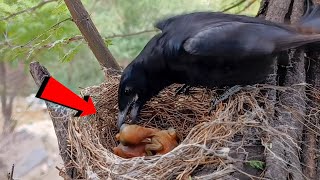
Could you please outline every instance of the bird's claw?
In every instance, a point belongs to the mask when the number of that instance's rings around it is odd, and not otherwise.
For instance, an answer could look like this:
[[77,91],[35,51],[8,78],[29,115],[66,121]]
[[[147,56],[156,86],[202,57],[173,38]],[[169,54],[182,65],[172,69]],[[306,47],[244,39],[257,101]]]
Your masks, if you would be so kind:
[[211,101],[212,105],[210,109],[209,110],[209,116],[210,116],[214,108],[220,103],[226,100],[233,95],[242,90],[249,90],[253,88],[254,87],[247,85],[249,86],[244,86],[236,85],[230,88],[226,91],[220,96],[217,98],[215,98]]

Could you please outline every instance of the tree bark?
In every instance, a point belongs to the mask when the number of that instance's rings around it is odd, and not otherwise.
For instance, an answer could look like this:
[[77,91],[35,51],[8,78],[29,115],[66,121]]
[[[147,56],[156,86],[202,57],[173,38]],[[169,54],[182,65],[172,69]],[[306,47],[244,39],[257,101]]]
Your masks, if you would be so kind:
[[[316,139],[317,137],[313,131],[308,128],[313,126],[303,127],[302,123],[304,123],[304,116],[307,110],[303,99],[293,98],[283,93],[279,93],[278,96],[282,104],[288,107],[295,107],[297,117],[293,118],[291,114],[286,112],[286,110],[278,106],[272,107],[279,109],[279,112],[274,118],[270,125],[286,133],[291,137],[293,141],[284,143],[274,136],[271,141],[272,147],[271,152],[266,153],[266,168],[265,177],[272,179],[306,179],[304,178],[316,179],[320,177],[319,170],[320,161],[317,165],[316,151],[318,148]],[[274,77],[269,79],[269,83],[274,84],[279,84],[285,86],[291,86],[295,84],[304,83],[307,81],[306,74],[307,74],[304,54],[305,54],[303,48],[289,50],[288,53],[278,58],[289,60],[289,66],[285,68],[279,67],[275,63],[275,69],[274,73],[277,73],[277,79]],[[264,12],[267,20],[278,22],[290,22],[294,24],[298,22],[303,14],[304,8],[304,0],[263,0],[258,16],[264,17]],[[310,65],[310,76],[308,80],[315,87],[320,86],[320,64],[318,60],[314,60]],[[296,86],[295,91],[303,96],[306,96],[306,88],[301,86]],[[269,92],[270,99],[276,100],[277,94],[276,92]],[[320,54],[316,53],[312,53],[312,59],[320,59]],[[302,146],[302,153],[300,148],[296,147],[295,144]],[[285,129],[282,127],[290,127],[290,129]],[[309,123],[316,124],[316,122],[311,122]],[[306,135],[302,136],[304,131]],[[280,158],[286,161],[278,160]],[[316,99],[311,100],[316,101]]]
[[[285,180],[287,176],[285,169],[285,165],[282,161],[275,157],[275,155],[280,158],[284,158],[284,147],[280,140],[276,136],[271,139],[272,148],[271,151],[266,153],[266,166],[265,177],[267,178],[274,179]],[[283,23],[290,6],[291,0],[272,0],[268,2],[268,6],[266,11],[265,20],[269,20],[274,22]],[[272,74],[266,82],[273,85],[277,85],[277,78],[278,65],[277,67],[279,57],[277,57],[275,62],[273,65],[274,69]],[[275,90],[268,91],[268,97],[271,101],[275,103],[277,98],[277,94]],[[274,119],[270,124],[273,128],[279,127],[280,123],[276,117],[274,113]],[[274,112],[275,106],[269,107],[271,112]]]
[[[304,127],[303,134],[302,155],[302,163],[304,163],[303,171],[306,176],[310,179],[316,179],[320,177],[320,164],[319,157],[318,153],[320,149],[320,144],[318,140],[319,137],[313,132],[317,132],[317,128],[314,128],[313,124],[319,124],[319,121],[317,122],[313,120],[317,118],[315,117],[311,117],[307,119],[310,121],[306,123],[306,127]],[[310,83],[314,88],[319,89],[320,89],[320,53],[314,51],[312,52],[308,52],[308,57],[312,60],[308,62],[310,63],[310,69],[308,73],[308,83]],[[320,100],[313,97],[309,97],[312,102],[310,103],[315,103],[320,104]],[[308,109],[308,112],[312,111],[312,109]],[[320,117],[318,114],[318,119],[320,119]]]
[[[59,149],[60,155],[61,156],[65,166],[67,175],[72,178],[76,178],[77,177],[77,173],[75,169],[69,166],[71,159],[69,155],[68,154],[70,151],[67,140],[68,140],[68,124],[70,116],[69,115],[69,110],[66,108],[62,106],[56,105],[52,103],[45,101],[48,111],[53,123],[58,142]],[[47,69],[43,66],[42,66],[37,62],[33,62],[31,63],[30,64],[30,72],[37,86],[40,87],[45,77],[51,76]]]
[[[316,117],[310,117],[304,128],[303,133],[303,140],[304,144],[302,146],[302,163],[304,163],[303,171],[306,176],[310,179],[320,179],[320,162],[318,153],[320,149],[320,144],[317,138],[320,138],[313,132],[320,132],[315,128],[314,128],[313,124],[319,124],[319,120],[316,123],[315,119],[320,119],[320,115],[315,115]],[[310,68],[307,73],[307,82],[317,89],[320,89],[320,60],[319,62],[320,57],[319,48],[312,45],[307,49],[308,59],[307,63]],[[308,102],[311,107],[313,103],[320,104],[320,99],[317,99],[313,96],[309,97],[312,102]],[[320,0],[313,0],[313,3],[318,4],[320,3]],[[310,114],[312,110],[311,108],[307,110]]]
[[89,46],[92,51],[102,67],[113,70],[120,71],[121,69],[120,67],[105,44],[104,41],[93,23],[90,17],[90,16],[84,7],[81,1],[82,0],[64,0],[65,3],[70,12],[71,16],[72,16],[73,20],[78,27]]
[[[304,179],[300,159],[300,151],[299,147],[301,146],[302,135],[304,119],[305,112],[306,110],[304,102],[305,99],[297,98],[292,97],[286,93],[279,93],[279,99],[281,99],[283,105],[289,107],[295,107],[296,114],[297,118],[292,118],[293,114],[288,112],[285,108],[278,107],[281,112],[278,117],[278,121],[285,127],[291,127],[286,131],[293,140],[293,142],[289,141],[283,144],[283,152],[287,161],[287,165],[288,176],[292,178],[297,180]],[[291,49],[288,53],[289,66],[285,68],[285,75],[280,77],[283,81],[283,86],[292,86],[296,84],[305,83],[306,81],[306,77],[304,55],[304,50],[300,48],[298,49]],[[303,14],[304,6],[304,2],[300,0],[295,0],[287,14],[291,14],[290,19],[291,24],[297,23],[300,19]],[[291,88],[293,88],[303,97],[307,96],[306,95],[304,86],[295,86]],[[300,145],[297,148],[295,144]]]

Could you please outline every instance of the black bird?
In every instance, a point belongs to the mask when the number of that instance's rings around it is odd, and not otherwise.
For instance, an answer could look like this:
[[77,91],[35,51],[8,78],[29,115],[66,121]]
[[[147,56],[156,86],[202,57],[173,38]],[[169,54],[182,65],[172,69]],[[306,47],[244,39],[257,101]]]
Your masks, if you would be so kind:
[[241,85],[250,85],[263,82],[271,71],[275,56],[283,51],[310,43],[320,41],[320,34],[315,34],[320,28],[320,7],[313,7],[304,17],[302,21],[294,26],[276,23],[271,22],[263,19],[245,16],[211,12],[199,12],[180,15],[158,22],[155,26],[163,32],[154,36],[147,44],[142,51],[123,71],[118,91],[118,104],[119,108],[118,125],[119,127],[123,124],[130,109],[131,113],[132,122],[137,122],[140,111],[143,105],[160,91],[171,84],[176,83],[186,84],[192,86],[213,87],[217,87]]

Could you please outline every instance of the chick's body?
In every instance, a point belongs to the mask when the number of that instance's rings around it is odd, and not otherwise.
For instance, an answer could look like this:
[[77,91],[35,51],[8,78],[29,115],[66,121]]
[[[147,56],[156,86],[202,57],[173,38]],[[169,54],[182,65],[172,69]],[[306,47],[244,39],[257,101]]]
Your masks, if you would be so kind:
[[120,133],[119,132],[116,136],[116,138],[121,144],[126,145],[137,145],[139,144],[146,139],[149,138],[155,133],[159,131],[158,129],[147,128],[136,125],[132,125],[124,124],[121,126]]
[[146,144],[145,148],[146,152],[153,151],[157,152],[155,153],[158,154],[165,154],[169,152],[175,148],[177,145],[178,147],[178,141],[177,143],[178,138],[176,133],[174,129],[172,128],[167,129],[169,130],[164,130],[154,133],[151,139],[151,143],[150,144]]
[[124,145],[120,143],[118,146],[113,148],[114,154],[115,154],[121,157],[126,158],[130,158],[144,156],[146,155],[145,147],[145,143],[137,144],[139,145],[129,146],[124,146]]

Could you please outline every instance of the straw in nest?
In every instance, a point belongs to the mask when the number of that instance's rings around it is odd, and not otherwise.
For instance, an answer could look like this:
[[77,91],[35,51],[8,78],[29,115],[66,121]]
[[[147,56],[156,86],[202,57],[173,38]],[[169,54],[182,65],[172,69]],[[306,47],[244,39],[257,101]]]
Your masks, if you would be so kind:
[[[114,77],[99,86],[88,87],[82,91],[82,95],[89,95],[93,98],[97,111],[96,115],[84,118],[72,118],[69,127],[69,135],[73,164],[81,174],[79,178],[94,179],[172,179],[186,179],[190,176],[194,179],[214,179],[227,176],[238,168],[232,165],[236,161],[229,156],[230,147],[239,146],[235,141],[234,137],[238,134],[253,134],[266,146],[271,135],[277,136],[284,141],[290,141],[292,137],[282,131],[269,125],[274,114],[282,109],[273,110],[274,102],[268,98],[268,93],[262,93],[275,89],[283,93],[287,93],[289,97],[301,99],[304,103],[307,96],[299,94],[294,88],[288,88],[264,85],[257,86],[249,92],[241,92],[229,99],[226,103],[219,105],[209,117],[208,111],[211,99],[216,95],[215,91],[198,88],[192,89],[192,94],[188,96],[174,96],[177,85],[173,85],[167,88],[145,105],[141,113],[141,125],[163,129],[172,127],[176,129],[181,142],[174,150],[162,156],[140,157],[129,159],[124,159],[114,155],[111,149],[116,146],[115,135],[118,131],[116,126],[117,112],[117,90],[119,81],[119,77]],[[293,121],[299,122],[302,118],[310,121],[310,116],[300,113],[300,105],[293,107],[279,106],[291,113]],[[199,173],[199,169],[209,167],[210,171]],[[319,105],[313,104],[312,108],[318,113]],[[292,148],[299,147],[293,143]],[[241,140],[243,144],[248,142]],[[276,103],[281,105],[281,101]]]

